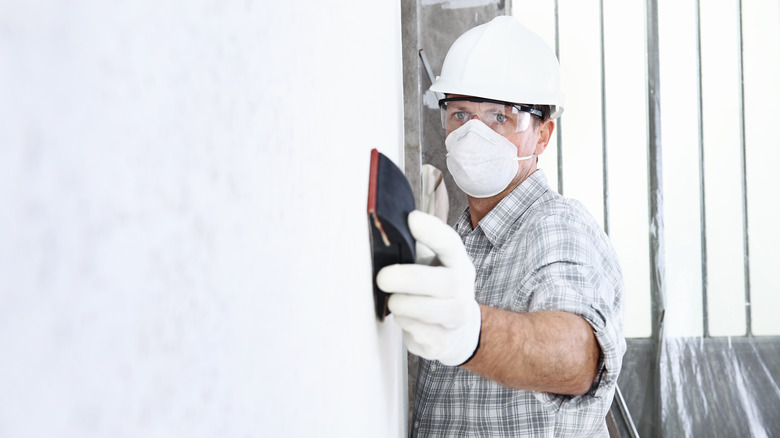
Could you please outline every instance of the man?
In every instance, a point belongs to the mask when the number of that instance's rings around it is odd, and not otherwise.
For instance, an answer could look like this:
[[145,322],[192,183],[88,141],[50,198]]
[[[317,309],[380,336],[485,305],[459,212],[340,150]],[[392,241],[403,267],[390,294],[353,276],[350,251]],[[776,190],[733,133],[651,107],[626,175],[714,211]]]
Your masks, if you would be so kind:
[[408,350],[421,357],[412,423],[412,436],[607,436],[605,417],[612,400],[626,342],[623,338],[623,278],[613,250],[603,231],[579,202],[563,198],[548,186],[543,172],[537,169],[537,156],[544,152],[563,109],[559,67],[554,54],[540,38],[511,17],[504,16],[465,32],[450,48],[440,76],[430,90],[446,94],[439,104],[446,133],[447,165],[457,185],[468,195],[468,206],[453,229],[434,217],[415,211],[408,216],[410,230],[418,241],[435,253],[439,265],[393,265],[378,273],[377,285],[391,294],[388,305],[403,333]]

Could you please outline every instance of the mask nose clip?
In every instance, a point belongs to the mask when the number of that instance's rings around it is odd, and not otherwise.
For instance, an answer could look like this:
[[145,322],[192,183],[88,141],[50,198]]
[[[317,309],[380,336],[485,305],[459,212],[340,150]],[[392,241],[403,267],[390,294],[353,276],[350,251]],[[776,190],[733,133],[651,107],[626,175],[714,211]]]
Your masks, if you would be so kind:
[[[485,129],[492,131],[492,129],[478,118],[479,117],[475,113],[474,117],[461,127],[452,132],[451,135],[455,133],[458,141],[459,141],[472,133],[477,135],[485,141],[491,144],[495,144],[495,140],[490,132],[484,132]],[[483,126],[476,127],[475,124],[480,124]]]

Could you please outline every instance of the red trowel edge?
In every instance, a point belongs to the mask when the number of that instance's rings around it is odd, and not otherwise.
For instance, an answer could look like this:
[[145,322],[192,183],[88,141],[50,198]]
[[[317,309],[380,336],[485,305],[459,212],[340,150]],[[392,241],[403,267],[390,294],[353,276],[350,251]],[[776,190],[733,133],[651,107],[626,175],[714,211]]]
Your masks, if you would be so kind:
[[401,170],[389,159],[375,149],[372,149],[369,176],[367,212],[369,225],[373,275],[373,291],[376,317],[381,321],[390,313],[387,307],[388,294],[378,288],[376,284],[376,274],[385,266],[401,263],[413,263],[415,259],[415,243],[408,226],[407,218],[409,213],[415,209],[414,196],[408,181]]

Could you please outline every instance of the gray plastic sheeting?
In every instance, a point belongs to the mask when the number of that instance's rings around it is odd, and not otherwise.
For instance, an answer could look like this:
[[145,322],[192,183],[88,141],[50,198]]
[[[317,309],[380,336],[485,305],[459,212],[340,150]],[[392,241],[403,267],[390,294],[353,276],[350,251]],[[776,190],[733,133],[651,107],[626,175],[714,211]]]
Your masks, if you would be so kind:
[[663,436],[751,437],[780,437],[780,355],[780,338],[745,337],[741,338],[665,338],[661,343],[659,372],[661,412]]

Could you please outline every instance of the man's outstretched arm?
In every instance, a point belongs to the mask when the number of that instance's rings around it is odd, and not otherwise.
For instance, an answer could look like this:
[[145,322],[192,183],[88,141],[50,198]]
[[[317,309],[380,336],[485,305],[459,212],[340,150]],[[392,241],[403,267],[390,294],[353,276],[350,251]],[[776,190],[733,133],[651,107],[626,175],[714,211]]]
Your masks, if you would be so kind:
[[462,367],[511,388],[539,391],[570,395],[582,395],[589,391],[597,373],[600,349],[590,324],[581,317],[572,313],[551,311],[542,311],[530,313],[519,313],[483,306],[481,306],[482,321],[480,343],[477,353]]

